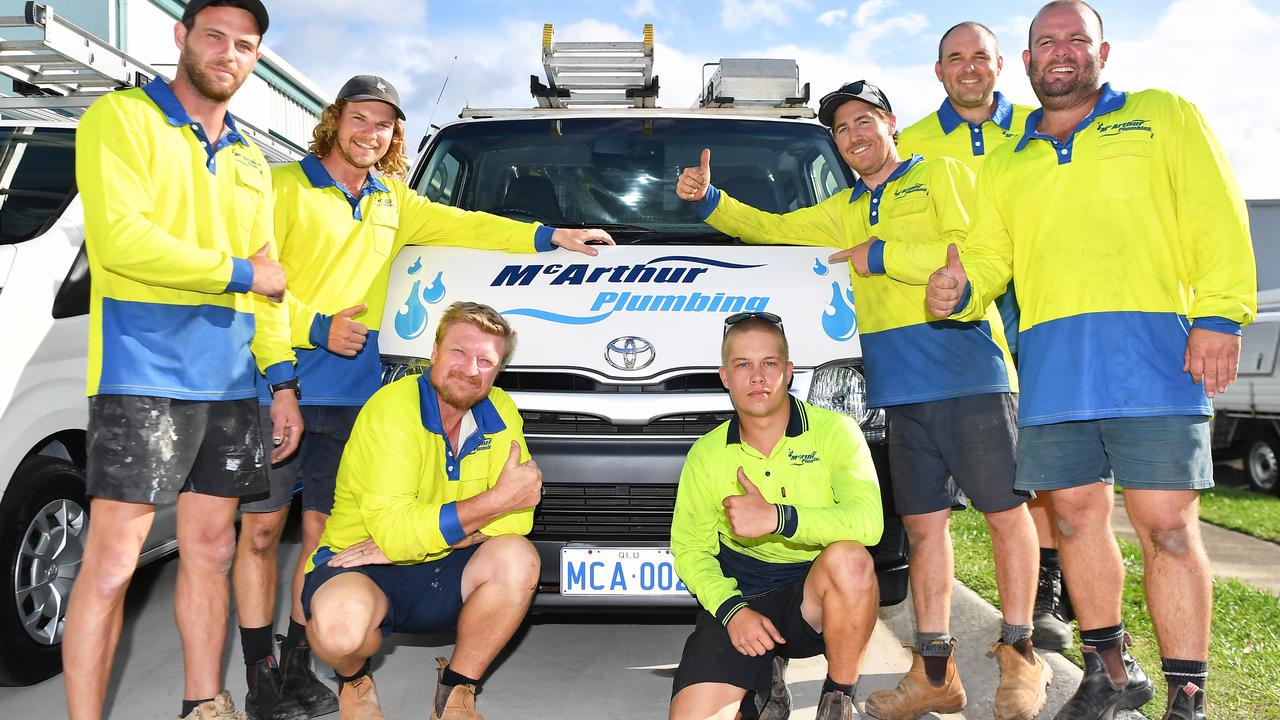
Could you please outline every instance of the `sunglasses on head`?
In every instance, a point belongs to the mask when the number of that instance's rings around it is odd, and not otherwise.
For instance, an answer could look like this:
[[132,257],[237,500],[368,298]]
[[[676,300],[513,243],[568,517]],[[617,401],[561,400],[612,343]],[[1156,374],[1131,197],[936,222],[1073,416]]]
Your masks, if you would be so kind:
[[779,327],[779,329],[784,329],[782,319],[778,315],[767,312],[739,312],[727,317],[724,322],[724,333],[726,336],[730,327],[749,319],[759,319]]

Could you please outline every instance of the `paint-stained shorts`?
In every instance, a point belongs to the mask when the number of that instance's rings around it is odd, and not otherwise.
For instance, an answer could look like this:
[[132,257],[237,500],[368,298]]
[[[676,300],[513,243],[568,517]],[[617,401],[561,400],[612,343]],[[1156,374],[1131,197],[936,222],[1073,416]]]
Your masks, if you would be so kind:
[[128,395],[98,395],[90,397],[87,445],[87,495],[129,502],[164,504],[176,502],[179,493],[186,491],[222,497],[240,497],[264,494],[268,490],[264,450],[260,436],[257,400],[189,401],[159,397]]

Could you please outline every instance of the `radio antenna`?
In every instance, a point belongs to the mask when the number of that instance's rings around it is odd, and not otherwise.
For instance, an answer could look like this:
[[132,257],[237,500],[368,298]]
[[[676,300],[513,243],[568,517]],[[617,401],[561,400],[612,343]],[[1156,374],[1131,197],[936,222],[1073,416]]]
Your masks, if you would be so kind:
[[433,120],[446,88],[453,69],[459,57],[454,56],[443,82],[442,86],[428,121],[428,133],[430,133]]

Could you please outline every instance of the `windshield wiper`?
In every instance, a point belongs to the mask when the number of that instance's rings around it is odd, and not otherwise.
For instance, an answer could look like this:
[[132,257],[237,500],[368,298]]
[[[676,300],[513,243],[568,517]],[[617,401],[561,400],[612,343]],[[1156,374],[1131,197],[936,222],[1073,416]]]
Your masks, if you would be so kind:
[[611,232],[642,233],[650,233],[655,231],[653,229],[640,225],[620,223],[607,223],[576,222],[572,223],[547,223],[555,228],[574,229],[581,229],[596,228]]

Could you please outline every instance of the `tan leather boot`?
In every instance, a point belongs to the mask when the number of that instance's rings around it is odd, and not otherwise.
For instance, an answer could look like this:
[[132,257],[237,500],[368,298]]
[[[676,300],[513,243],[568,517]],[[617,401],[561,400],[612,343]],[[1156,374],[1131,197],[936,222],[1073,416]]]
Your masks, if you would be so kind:
[[235,707],[230,695],[227,691],[223,691],[214,698],[201,704],[179,720],[246,720],[246,715]]
[[[476,712],[475,707],[476,686],[468,684],[464,685],[448,686],[443,685],[438,682],[432,709],[431,720],[483,720],[483,716]],[[439,666],[438,679],[449,662],[445,658],[440,657],[436,659]]]
[[882,690],[871,694],[865,704],[866,713],[880,720],[915,720],[928,712],[943,713],[954,713],[963,710],[967,702],[967,697],[959,678],[953,653],[948,659],[944,683],[939,687],[933,686],[926,676],[923,659],[912,645],[903,645],[912,649],[912,667],[894,690]]
[[351,682],[341,682],[338,695],[340,720],[384,720],[384,715],[381,709],[372,675],[366,674]]
[[1000,670],[1000,681],[995,695],[994,714],[995,720],[1033,720],[1047,704],[1046,686],[1052,682],[1052,668],[1038,654],[1031,652],[1032,662],[1028,661],[1018,647],[997,642],[989,648],[995,654]]

